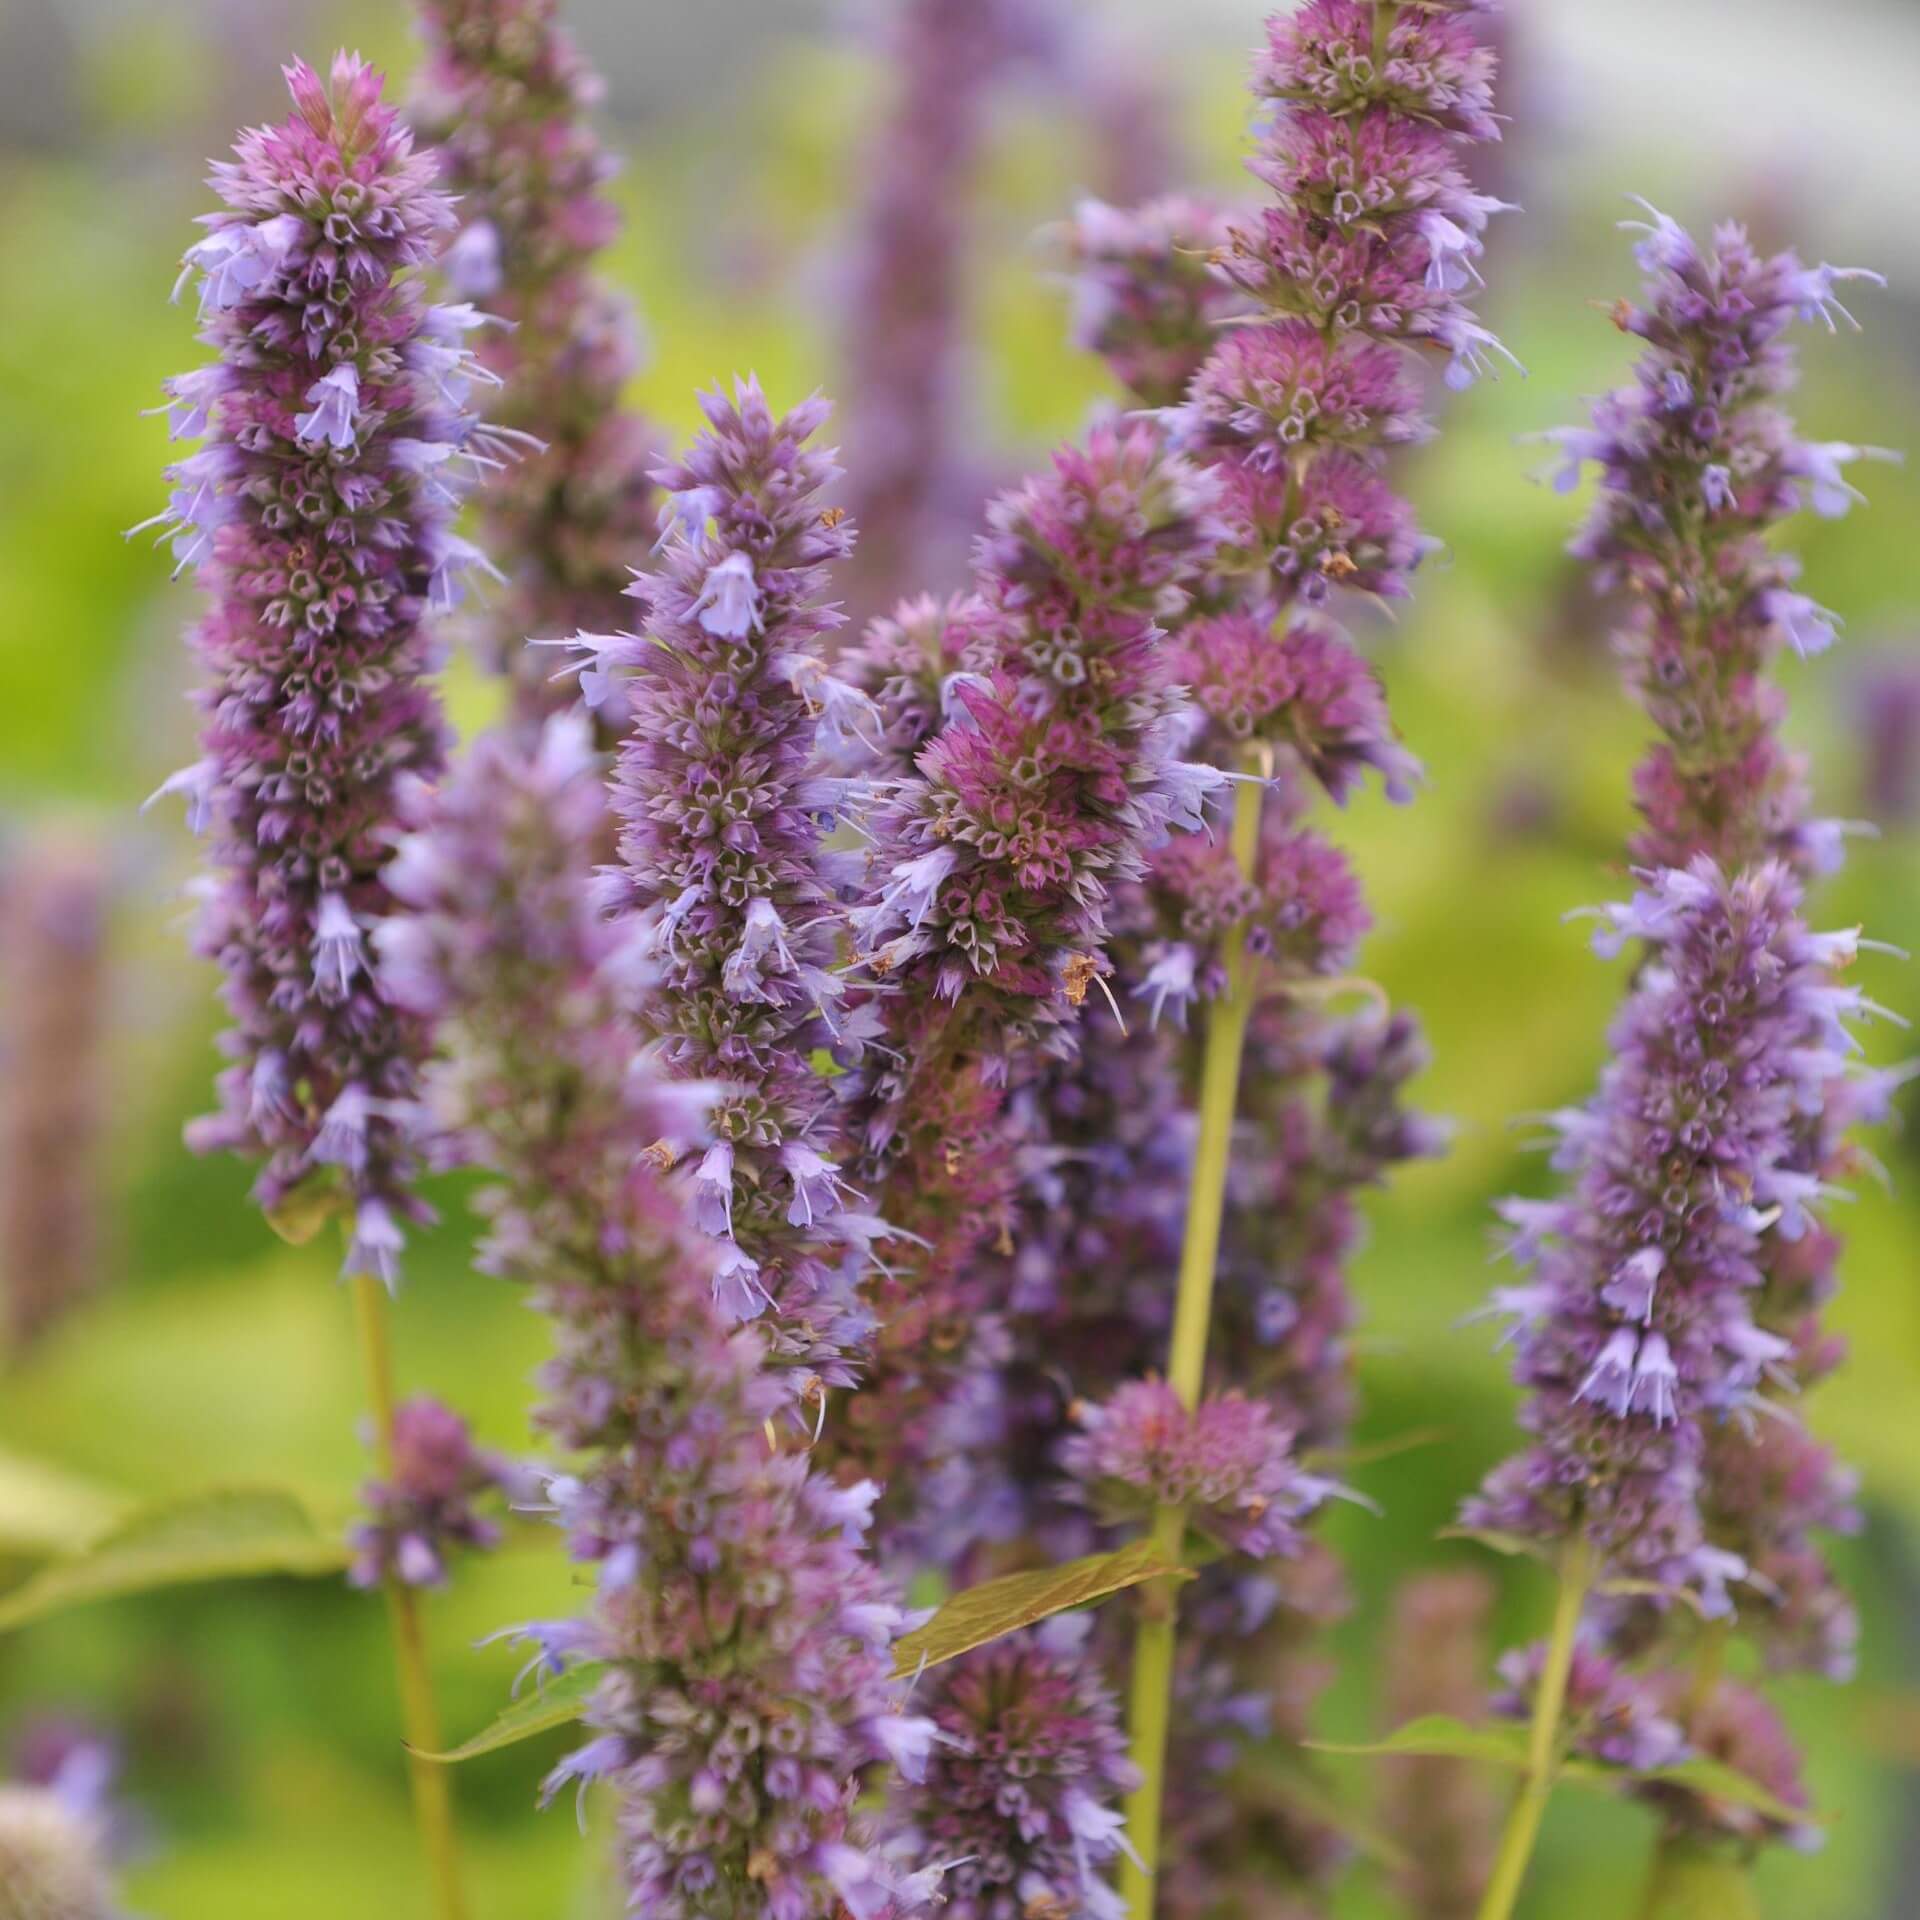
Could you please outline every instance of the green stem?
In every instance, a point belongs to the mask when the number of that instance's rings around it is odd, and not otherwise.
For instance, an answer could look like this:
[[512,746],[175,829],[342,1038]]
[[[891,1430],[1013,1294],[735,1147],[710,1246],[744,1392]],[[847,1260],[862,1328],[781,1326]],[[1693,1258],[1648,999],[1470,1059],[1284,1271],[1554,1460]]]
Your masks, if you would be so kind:
[[[1253,973],[1237,928],[1225,943],[1227,991],[1208,1014],[1199,1098],[1199,1132],[1191,1178],[1168,1364],[1168,1382],[1189,1409],[1197,1403],[1202,1390],[1233,1127],[1246,1034],[1255,997]],[[1133,1920],[1151,1920],[1159,1847],[1177,1624],[1177,1581],[1166,1577],[1144,1587],[1133,1658],[1129,1721],[1132,1756],[1141,1778],[1126,1805],[1128,1836],[1135,1858],[1123,1859],[1121,1887]],[[1231,844],[1242,873],[1254,871],[1264,786],[1250,780],[1237,787]],[[1184,1544],[1186,1512],[1181,1506],[1162,1506],[1156,1511],[1152,1536],[1169,1560],[1178,1561]]]
[[1511,1920],[1551,1793],[1557,1764],[1560,1729],[1577,1628],[1593,1574],[1591,1551],[1584,1535],[1576,1534],[1563,1551],[1554,1619],[1535,1701],[1530,1730],[1527,1772],[1511,1808],[1491,1876],[1479,1909],[1478,1920]]
[[[395,1578],[383,1585],[393,1647],[414,1814],[431,1882],[436,1920],[465,1920],[467,1909],[463,1888],[449,1777],[446,1768],[420,1756],[443,1751],[418,1592]],[[382,1476],[391,1476],[395,1466],[396,1401],[386,1291],[379,1279],[360,1272],[350,1280],[364,1381],[375,1429],[375,1451]]]
[[1725,1851],[1675,1837],[1664,1837],[1658,1845],[1640,1909],[1640,1920],[1759,1920],[1760,1911],[1745,1864]]

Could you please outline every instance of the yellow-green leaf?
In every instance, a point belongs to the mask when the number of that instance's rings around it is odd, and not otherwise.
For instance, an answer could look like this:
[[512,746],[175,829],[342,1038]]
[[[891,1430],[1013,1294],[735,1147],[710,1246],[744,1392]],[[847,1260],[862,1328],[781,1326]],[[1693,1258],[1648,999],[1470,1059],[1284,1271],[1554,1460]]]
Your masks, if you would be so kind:
[[78,1552],[122,1517],[132,1503],[128,1498],[50,1463],[0,1451],[0,1550],[33,1558]]
[[351,1200],[335,1169],[325,1168],[303,1181],[274,1206],[265,1210],[266,1223],[287,1244],[300,1247],[311,1242],[336,1218],[346,1213]]
[[1497,1722],[1474,1726],[1447,1715],[1425,1715],[1406,1723],[1379,1741],[1366,1743],[1305,1742],[1312,1749],[1338,1754],[1379,1757],[1395,1756],[1457,1758],[1524,1770],[1528,1763],[1528,1731],[1524,1726]]
[[91,1602],[176,1585],[279,1574],[313,1576],[339,1573],[351,1557],[338,1528],[322,1524],[301,1497],[279,1488],[226,1488],[156,1504],[133,1513],[76,1554],[55,1562],[0,1601],[0,1632]]
[[420,1758],[451,1765],[507,1747],[575,1721],[581,1716],[605,1668],[605,1663],[589,1663],[571,1668],[527,1696],[509,1703],[483,1731],[445,1753],[422,1753]]
[[1038,1621],[1161,1576],[1190,1578],[1188,1571],[1167,1560],[1151,1540],[1143,1539],[1115,1552],[1091,1556],[1054,1567],[1019,1572],[970,1587],[950,1598],[927,1624],[901,1638],[895,1645],[895,1674],[902,1677],[950,1659]]
[[1566,1769],[1569,1777],[1623,1788],[1637,1783],[1675,1786],[1750,1809],[1785,1826],[1812,1826],[1821,1824],[1820,1816],[1785,1802],[1749,1776],[1717,1760],[1698,1757],[1670,1765],[1640,1771],[1578,1763]]

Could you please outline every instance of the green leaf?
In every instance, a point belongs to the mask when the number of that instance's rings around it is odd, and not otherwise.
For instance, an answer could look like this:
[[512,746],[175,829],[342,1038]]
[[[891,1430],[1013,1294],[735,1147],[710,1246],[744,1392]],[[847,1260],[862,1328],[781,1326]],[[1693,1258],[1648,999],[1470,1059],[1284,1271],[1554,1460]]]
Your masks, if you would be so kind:
[[347,1212],[351,1199],[335,1168],[328,1167],[308,1177],[265,1213],[267,1224],[287,1245],[304,1246],[316,1238],[331,1221]]
[[0,1550],[34,1558],[78,1552],[123,1516],[131,1503],[128,1498],[49,1463],[0,1451]]
[[1819,1816],[1785,1802],[1747,1775],[1719,1761],[1701,1756],[1671,1765],[1640,1771],[1578,1763],[1566,1769],[1569,1778],[1589,1779],[1595,1783],[1626,1787],[1635,1784],[1661,1784],[1687,1789],[1708,1797],[1745,1807],[1786,1826],[1810,1826],[1822,1824]]
[[1523,1725],[1496,1722],[1475,1726],[1446,1715],[1426,1715],[1406,1723],[1378,1742],[1352,1744],[1324,1742],[1302,1743],[1315,1750],[1347,1755],[1368,1756],[1442,1757],[1477,1761],[1524,1771],[1528,1763],[1528,1730]]
[[1191,1578],[1190,1572],[1165,1558],[1153,1541],[1143,1538],[1115,1552],[1091,1556],[1058,1566],[1015,1573],[965,1589],[948,1600],[929,1623],[899,1639],[895,1646],[895,1675],[900,1678],[953,1658],[1035,1622],[1158,1577]]
[[1540,1544],[1524,1537],[1494,1530],[1461,1526],[1449,1526],[1438,1531],[1436,1538],[1472,1541],[1506,1557],[1526,1557],[1547,1563],[1551,1557]]
[[508,1747],[579,1719],[605,1669],[605,1662],[592,1662],[571,1668],[525,1697],[509,1703],[484,1730],[446,1753],[420,1753],[419,1758],[450,1765]]
[[316,1576],[339,1573],[352,1557],[337,1528],[322,1525],[305,1502],[285,1489],[227,1487],[154,1505],[133,1513],[76,1554],[55,1562],[0,1601],[0,1631],[12,1629],[86,1603],[173,1585],[280,1574]]

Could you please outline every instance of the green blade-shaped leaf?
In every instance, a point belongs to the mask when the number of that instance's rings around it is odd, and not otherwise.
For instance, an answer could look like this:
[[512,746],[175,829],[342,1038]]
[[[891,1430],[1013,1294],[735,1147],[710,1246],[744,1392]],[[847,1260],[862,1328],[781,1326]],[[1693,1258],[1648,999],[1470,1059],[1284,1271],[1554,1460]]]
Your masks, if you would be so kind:
[[15,1628],[81,1604],[173,1585],[278,1574],[323,1575],[341,1572],[352,1557],[337,1528],[323,1525],[301,1497],[279,1488],[218,1489],[142,1509],[112,1527],[76,1555],[52,1564],[0,1601],[0,1631]]
[[316,1238],[334,1218],[343,1216],[350,1208],[351,1197],[335,1168],[328,1167],[308,1177],[263,1214],[268,1225],[287,1245],[304,1246]]
[[1625,1791],[1637,1784],[1670,1785],[1744,1807],[1789,1827],[1822,1825],[1820,1816],[1785,1802],[1758,1782],[1733,1767],[1703,1756],[1677,1763],[1652,1769],[1636,1770],[1578,1761],[1569,1763],[1564,1771],[1571,1781]]
[[511,1702],[483,1731],[445,1753],[423,1753],[418,1757],[445,1764],[457,1763],[510,1746],[579,1719],[605,1668],[605,1662],[593,1662],[571,1668],[526,1697]]
[[895,1675],[908,1676],[926,1666],[939,1664],[1035,1622],[1160,1576],[1191,1578],[1186,1570],[1167,1560],[1151,1540],[1139,1540],[1115,1552],[1091,1556],[1055,1567],[1016,1573],[976,1585],[952,1596],[926,1625],[902,1637],[895,1645]]
[[118,1521],[132,1504],[126,1497],[48,1463],[0,1451],[0,1550],[30,1557],[76,1553]]
[[1404,1724],[1378,1742],[1352,1744],[1325,1742],[1303,1743],[1316,1750],[1356,1756],[1442,1757],[1478,1761],[1519,1770],[1527,1768],[1528,1729],[1521,1725],[1495,1722],[1476,1726],[1446,1715],[1425,1715]]

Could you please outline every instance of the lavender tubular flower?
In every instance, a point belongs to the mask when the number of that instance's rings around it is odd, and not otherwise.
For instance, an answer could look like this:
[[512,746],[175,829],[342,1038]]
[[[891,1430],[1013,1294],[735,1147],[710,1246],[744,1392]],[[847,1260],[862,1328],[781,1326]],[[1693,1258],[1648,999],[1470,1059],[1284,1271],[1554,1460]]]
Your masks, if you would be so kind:
[[864,1337],[840,1278],[850,1192],[835,1163],[834,1097],[810,1057],[834,1038],[836,897],[844,865],[823,846],[839,793],[821,758],[822,713],[858,698],[822,668],[817,644],[841,619],[824,600],[829,563],[848,553],[852,530],[817,498],[836,472],[828,455],[805,445],[827,412],[816,399],[776,422],[755,382],[703,402],[710,425],[663,481],[681,508],[659,570],[639,583],[651,645],[636,643],[624,658],[645,670],[631,686],[632,726],[615,778],[621,865],[610,874],[608,905],[642,916],[661,974],[640,1015],[668,1073],[681,1080],[725,1084],[695,1179],[701,1224],[722,1245],[714,1280],[723,1312],[738,1320],[772,1309],[775,1347],[831,1385],[850,1378],[842,1355]]
[[196,565],[213,603],[194,640],[206,667],[204,759],[167,785],[188,793],[190,823],[212,835],[213,876],[196,943],[225,970],[232,1064],[221,1077],[222,1112],[190,1130],[193,1143],[263,1156],[255,1197],[272,1209],[305,1179],[334,1172],[353,1199],[352,1269],[395,1280],[415,1156],[409,1123],[428,1029],[379,990],[368,944],[392,907],[384,877],[402,780],[437,772],[445,749],[425,616],[453,603],[460,571],[479,556],[449,527],[463,466],[493,456],[465,401],[477,370],[463,342],[473,310],[429,306],[409,270],[432,262],[453,218],[370,68],[342,54],[327,86],[304,64],[287,70],[297,112],[281,126],[248,131],[212,178],[227,205],[188,254],[183,280],[198,274],[205,335],[222,353],[217,364],[170,382],[174,435],[207,434],[206,448],[169,469],[177,491],[161,517],[183,565]]
[[[908,1857],[944,1864],[940,1910],[958,1920],[1030,1920],[1041,1914],[1088,1920],[1118,1920],[1125,1909],[1106,1878],[1125,1841],[1117,1800],[1135,1781],[1115,1700],[1086,1651],[1090,1616],[1066,1614],[969,1653],[926,1676],[924,1705],[936,1731],[924,1779],[892,1795],[887,1819],[893,1843]],[[848,1901],[857,1920],[864,1910]]]
[[[478,355],[501,389],[494,412],[500,425],[541,443],[511,466],[491,474],[481,497],[485,546],[513,583],[487,615],[491,651],[512,682],[515,723],[530,727],[577,696],[545,649],[527,646],[528,637],[611,632],[622,626],[631,559],[651,546],[656,530],[658,446],[646,423],[620,403],[637,362],[636,327],[630,305],[595,276],[595,260],[617,232],[617,213],[602,191],[615,166],[586,123],[602,87],[557,19],[556,0],[421,0],[428,49],[411,104],[413,117],[442,155],[444,184],[457,196],[462,226],[443,263],[455,294],[508,324],[485,334]],[[593,682],[599,718],[610,731],[623,720],[618,682]]]
[[1727,1584],[1747,1571],[1741,1559],[1706,1539],[1700,1509],[1702,1461],[1710,1425],[1740,1414],[1790,1348],[1754,1322],[1752,1304],[1771,1240],[1797,1237],[1823,1189],[1791,1168],[1794,1115],[1845,1072],[1846,1022],[1861,1011],[1858,994],[1833,983],[1832,968],[1852,956],[1853,937],[1808,935],[1794,877],[1775,861],[1729,877],[1703,856],[1686,869],[1657,872],[1630,906],[1610,908],[1595,942],[1606,952],[1635,936],[1649,941],[1653,959],[1614,1027],[1612,1058],[1593,1104],[1556,1118],[1570,1190],[1555,1201],[1509,1203],[1515,1255],[1533,1271],[1528,1284],[1496,1293],[1495,1308],[1517,1316],[1515,1377],[1533,1396],[1522,1418],[1534,1445],[1495,1472],[1467,1510],[1468,1523],[1554,1543],[1580,1530],[1604,1566],[1690,1591],[1708,1614],[1728,1610]]
[[557,1330],[540,1422],[581,1464],[548,1492],[575,1558],[598,1567],[598,1596],[588,1618],[523,1628],[549,1673],[581,1658],[611,1663],[586,1715],[593,1738],[554,1769],[547,1790],[604,1779],[619,1800],[622,1870],[632,1909],[672,1920],[736,1920],[741,1913],[819,1920],[875,1893],[906,1898],[906,1876],[868,1834],[855,1802],[882,1767],[917,1777],[933,1736],[891,1683],[891,1641],[909,1619],[859,1550],[875,1490],[827,1482],[800,1452],[769,1445],[770,1420],[792,1401],[758,1326],[728,1325],[714,1305],[715,1246],[686,1219],[683,1195],[663,1179],[663,1140],[697,1144],[713,1088],[660,1076],[636,1058],[627,1007],[655,986],[636,928],[593,912],[572,879],[602,817],[598,773],[581,715],[554,718],[534,747],[498,734],[482,740],[448,788],[421,799],[420,830],[403,845],[394,884],[413,910],[382,942],[393,989],[442,1018],[452,1042],[430,1090],[442,1124],[500,1177],[481,1204],[489,1222],[483,1264],[525,1285]]
[[1835,620],[1794,588],[1798,563],[1768,545],[1770,531],[1805,504],[1826,518],[1845,514],[1859,496],[1844,468],[1878,449],[1801,442],[1777,398],[1796,378],[1787,332],[1794,322],[1838,313],[1837,282],[1878,275],[1804,266],[1791,251],[1761,258],[1738,226],[1723,225],[1705,250],[1672,221],[1650,209],[1635,256],[1649,277],[1640,304],[1619,303],[1616,324],[1646,344],[1632,384],[1599,402],[1592,427],[1550,433],[1567,457],[1555,483],[1570,489],[1587,461],[1601,468],[1601,491],[1572,551],[1592,564],[1598,585],[1628,590],[1632,613],[1614,638],[1631,690],[1662,733],[1635,774],[1635,796],[1644,821],[1632,849],[1644,864],[1679,865],[1701,850],[1732,866],[1774,854],[1809,872],[1834,863],[1835,829],[1809,821],[1804,767],[1779,738],[1785,700],[1767,673],[1780,652],[1817,653],[1834,639]]
[[502,1534],[498,1521],[475,1504],[491,1494],[511,1497],[525,1477],[502,1458],[475,1449],[465,1420],[437,1401],[421,1396],[398,1407],[394,1425],[394,1470],[391,1480],[369,1482],[362,1495],[370,1516],[351,1535],[357,1557],[349,1575],[354,1586],[375,1587],[392,1578],[418,1588],[444,1585],[450,1556],[457,1549],[484,1550],[497,1544]]

